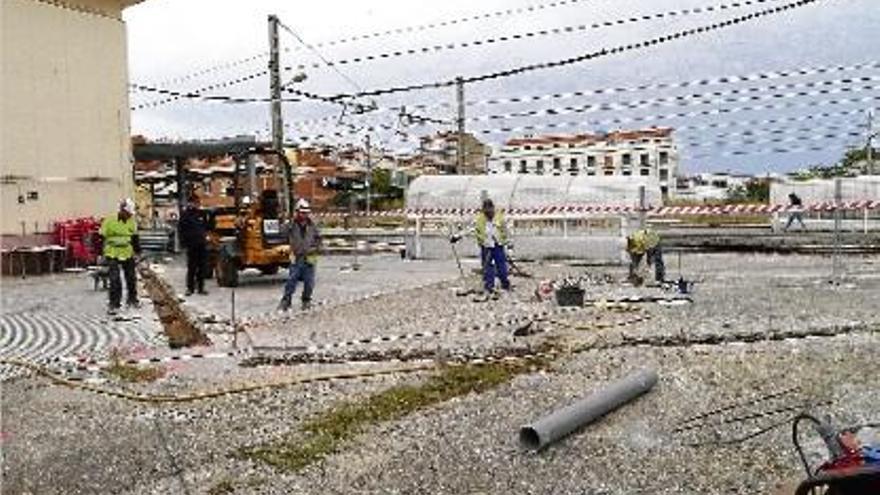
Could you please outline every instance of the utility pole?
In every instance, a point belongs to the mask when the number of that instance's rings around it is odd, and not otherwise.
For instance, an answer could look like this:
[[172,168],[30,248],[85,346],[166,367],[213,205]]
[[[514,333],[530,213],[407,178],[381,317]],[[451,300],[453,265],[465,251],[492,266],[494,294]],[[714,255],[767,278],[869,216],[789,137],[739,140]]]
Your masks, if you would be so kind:
[[[283,125],[281,93],[282,89],[279,38],[279,18],[274,15],[268,15],[269,50],[270,56],[269,64],[270,86],[270,96],[271,102],[270,106],[272,134],[272,149],[283,155],[284,132]],[[281,184],[285,213],[290,214],[292,210],[291,185],[288,181],[290,174],[288,170],[279,170],[283,167],[287,169],[286,160],[277,159],[278,166],[275,167],[276,182]]]
[[876,134],[873,130],[873,111],[869,110],[867,113],[868,122],[867,123],[867,140],[866,151],[867,173],[869,175],[874,175],[873,156],[873,146],[872,142]]
[[371,206],[371,184],[372,174],[371,151],[371,146],[370,137],[368,134],[365,138],[365,148],[366,184],[366,213],[369,217]]
[[457,117],[457,148],[456,163],[457,173],[461,174],[465,166],[465,112],[464,89],[464,83],[463,78],[459,77],[456,80],[456,95],[458,112]]

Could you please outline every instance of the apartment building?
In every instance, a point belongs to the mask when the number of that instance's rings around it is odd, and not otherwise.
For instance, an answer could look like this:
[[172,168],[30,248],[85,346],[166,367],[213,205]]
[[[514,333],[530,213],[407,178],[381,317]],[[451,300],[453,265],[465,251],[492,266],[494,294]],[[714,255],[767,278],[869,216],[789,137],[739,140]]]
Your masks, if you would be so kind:
[[659,182],[664,196],[675,192],[679,161],[679,154],[673,139],[673,128],[650,128],[641,130],[622,130],[605,133],[560,135],[530,136],[508,140],[496,155],[489,159],[488,169],[490,174],[507,173],[544,175],[631,176],[642,176],[655,177]]

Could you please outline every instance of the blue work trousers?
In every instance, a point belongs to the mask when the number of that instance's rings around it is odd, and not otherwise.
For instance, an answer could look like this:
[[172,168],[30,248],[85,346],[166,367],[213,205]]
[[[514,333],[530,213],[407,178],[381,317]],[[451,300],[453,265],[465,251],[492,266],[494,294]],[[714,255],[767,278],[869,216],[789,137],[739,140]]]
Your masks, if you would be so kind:
[[304,259],[300,259],[291,264],[289,268],[289,276],[286,282],[283,296],[284,300],[289,301],[294,293],[298,282],[303,282],[302,301],[307,303],[311,301],[312,294],[315,283],[315,265],[308,263]]
[[506,254],[503,246],[497,245],[491,248],[485,247],[481,247],[481,255],[483,267],[484,283],[484,287],[486,291],[490,291],[494,290],[494,282],[496,275],[499,279],[504,290],[510,290]]

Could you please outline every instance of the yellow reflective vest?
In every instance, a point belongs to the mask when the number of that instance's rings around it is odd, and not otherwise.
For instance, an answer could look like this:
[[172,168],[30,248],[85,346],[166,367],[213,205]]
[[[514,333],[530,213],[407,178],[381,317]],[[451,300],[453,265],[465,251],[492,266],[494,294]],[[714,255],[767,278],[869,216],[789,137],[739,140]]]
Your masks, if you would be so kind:
[[134,257],[134,250],[132,238],[137,232],[137,226],[133,216],[126,221],[119,220],[117,216],[113,215],[104,219],[100,229],[100,234],[104,240],[103,252],[105,257],[123,261]]
[[[494,214],[492,222],[495,228],[495,239],[498,245],[506,246],[508,239],[508,235],[507,226],[502,212],[498,211]],[[479,246],[485,246],[488,239],[487,229],[488,219],[482,211],[477,214],[475,219],[474,234]]]
[[643,254],[647,251],[654,248],[659,244],[660,240],[659,234],[652,230],[648,229],[639,229],[630,236],[628,240],[628,250],[634,254]]

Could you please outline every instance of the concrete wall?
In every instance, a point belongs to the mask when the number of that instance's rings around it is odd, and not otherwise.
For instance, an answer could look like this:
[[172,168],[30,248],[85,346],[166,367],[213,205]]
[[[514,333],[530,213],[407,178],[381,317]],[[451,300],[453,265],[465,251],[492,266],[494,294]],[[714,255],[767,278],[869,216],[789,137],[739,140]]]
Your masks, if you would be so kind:
[[[521,235],[516,237],[514,256],[532,259],[576,259],[585,261],[607,263],[623,263],[626,258],[624,237],[614,235],[571,236],[565,237],[557,236]],[[420,259],[453,259],[453,253],[447,236],[429,235],[421,236]],[[465,258],[479,258],[479,250],[471,239],[465,239],[456,245],[459,256]],[[415,239],[411,236],[406,239],[408,253],[415,253]]]
[[[3,0],[0,12],[0,32],[2,48],[0,131],[0,166],[4,177],[0,186],[3,234],[21,234],[23,221],[26,233],[57,219],[93,215],[101,216],[114,210],[118,199],[133,193],[127,85],[126,32],[121,17],[122,2],[118,0],[88,0],[67,5],[30,0]],[[27,199],[29,192],[37,192],[37,199]],[[25,195],[24,204],[19,203],[19,195]]]
[[[771,183],[770,204],[788,205],[788,194],[793,192],[799,196],[805,204],[821,202],[834,202],[835,180],[815,179],[806,181],[788,181]],[[880,176],[862,176],[851,178],[841,178],[842,201],[880,200]]]

